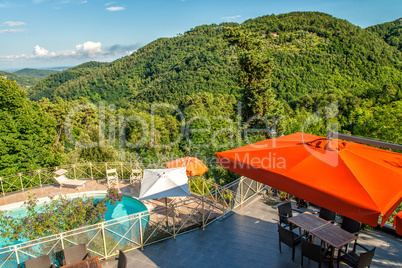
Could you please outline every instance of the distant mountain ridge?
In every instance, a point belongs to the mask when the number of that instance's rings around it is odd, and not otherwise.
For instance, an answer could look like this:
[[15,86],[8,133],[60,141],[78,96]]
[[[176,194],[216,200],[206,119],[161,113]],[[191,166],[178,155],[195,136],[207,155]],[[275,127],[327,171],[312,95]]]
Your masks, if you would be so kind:
[[28,89],[36,85],[40,80],[44,79],[49,76],[49,75],[63,70],[59,69],[60,70],[54,69],[49,70],[41,69],[26,68],[12,72],[0,71],[0,76],[1,76],[12,81],[16,81],[19,86],[23,89]]
[[199,26],[173,38],[161,38],[143,47],[131,55],[107,64],[88,63],[50,76],[36,85],[29,93],[30,98],[37,101],[44,97],[54,100],[57,96],[67,100],[71,100],[83,97],[95,102],[106,101],[122,106],[135,102],[166,102],[179,103],[183,96],[205,92],[215,94],[233,94],[238,96],[239,87],[237,77],[239,70],[238,57],[234,49],[225,37],[225,28],[230,27],[258,34],[265,45],[265,52],[272,56],[273,71],[271,76],[272,86],[279,98],[289,103],[294,108],[306,102],[307,94],[312,95],[333,93],[340,94],[350,94],[362,96],[377,94],[381,94],[383,87],[391,87],[393,92],[400,92],[402,54],[371,31],[360,28],[344,20],[335,18],[327,14],[316,12],[294,12],[280,15],[270,15],[248,20],[242,24],[228,23]]
[[12,73],[19,75],[32,76],[30,77],[44,78],[48,76],[53,73],[58,72],[55,70],[50,70],[38,69],[26,68],[14,72]]
[[14,73],[2,71],[0,71],[0,76],[7,79],[12,81],[16,81],[16,82],[21,88],[26,90],[27,89],[35,85],[39,82],[39,78],[35,77],[20,75],[18,75]]

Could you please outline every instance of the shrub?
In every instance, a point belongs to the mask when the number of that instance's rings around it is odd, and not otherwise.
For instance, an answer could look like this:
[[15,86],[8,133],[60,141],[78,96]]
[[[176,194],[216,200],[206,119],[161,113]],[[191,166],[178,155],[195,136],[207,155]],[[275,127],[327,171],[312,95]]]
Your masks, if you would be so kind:
[[106,197],[101,200],[96,200],[92,197],[83,196],[83,197],[70,198],[66,196],[50,197],[50,201],[44,203],[40,209],[37,205],[38,201],[34,194],[28,193],[28,199],[23,205],[26,209],[27,215],[23,217],[17,217],[7,216],[7,211],[0,211],[0,222],[2,229],[0,232],[0,237],[4,239],[4,244],[10,244],[17,241],[23,241],[30,240],[63,232],[83,226],[95,224],[104,220],[104,216],[107,211],[107,202],[113,205],[117,202],[122,200],[122,196],[117,189],[109,188]]

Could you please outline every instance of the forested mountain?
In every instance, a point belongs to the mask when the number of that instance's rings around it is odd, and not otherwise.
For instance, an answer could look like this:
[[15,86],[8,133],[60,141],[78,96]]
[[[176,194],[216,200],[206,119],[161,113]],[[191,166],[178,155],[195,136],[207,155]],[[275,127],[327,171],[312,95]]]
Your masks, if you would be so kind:
[[37,85],[29,95],[34,101],[46,96],[51,100],[58,96],[68,100],[84,97],[96,102],[102,100],[125,106],[128,100],[149,102],[158,101],[176,101],[186,95],[201,92],[236,94],[239,88],[236,78],[239,69],[237,54],[224,35],[226,28],[232,27],[260,36],[264,44],[264,52],[270,56],[272,65],[271,84],[279,98],[291,104],[293,108],[298,107],[300,101],[304,103],[304,98],[310,98],[316,95],[330,92],[363,96],[382,95],[383,88],[390,88],[393,94],[400,94],[400,73],[402,56],[375,34],[355,26],[344,20],[336,19],[327,14],[306,12],[297,12],[287,14],[266,16],[249,20],[242,24],[203,25],[176,37],[159,39],[132,54],[108,65],[84,67],[80,66],[51,76]]
[[[326,14],[314,12],[295,12],[281,15],[270,15],[248,20],[241,24],[229,23],[199,26],[173,38],[161,38],[143,47],[131,55],[109,63],[90,62],[49,76],[27,92],[32,100],[39,101],[41,109],[56,118],[56,141],[61,143],[70,162],[83,161],[112,161],[116,159],[137,160],[143,163],[158,163],[182,156],[191,155],[209,159],[213,177],[219,180],[226,171],[212,166],[215,152],[237,147],[243,144],[269,137],[267,132],[246,132],[248,128],[267,128],[261,118],[279,133],[288,134],[301,131],[324,136],[328,126],[338,125],[341,132],[398,143],[402,143],[402,53],[395,47],[391,46],[377,34]],[[65,124],[68,112],[78,106],[82,108],[72,119],[73,137],[82,142],[99,141],[99,146],[95,148],[78,147],[65,133]],[[106,130],[106,142],[101,139],[100,129]],[[106,119],[103,127],[98,119],[102,117]],[[91,108],[91,103],[105,103]],[[156,110],[157,103],[166,103]]]
[[23,75],[20,75],[13,73],[2,71],[0,71],[0,77],[2,77],[12,81],[16,81],[19,86],[24,89],[27,89],[33,86],[38,83],[40,79],[36,77],[27,76]]
[[[78,79],[82,80],[85,76],[97,71],[97,70],[109,64],[105,63],[95,62],[91,61],[74,67],[66,70],[62,72],[58,72],[50,75],[48,78],[41,81],[33,88],[28,91],[28,96],[33,100],[38,100],[44,97],[49,98],[53,100],[54,92],[56,88],[61,87],[73,80]],[[65,95],[63,95],[63,90],[59,90],[60,96],[66,99],[74,99],[68,95],[76,95],[72,92],[65,92]],[[80,96],[85,96],[85,94],[81,92]]]
[[377,33],[389,44],[398,48],[398,50],[402,51],[402,18],[401,18],[394,21],[376,25],[368,27],[366,29]]
[[51,74],[52,74],[58,71],[54,70],[49,70],[39,69],[26,68],[19,70],[12,73],[19,75],[30,76],[36,78],[42,79],[45,78]]

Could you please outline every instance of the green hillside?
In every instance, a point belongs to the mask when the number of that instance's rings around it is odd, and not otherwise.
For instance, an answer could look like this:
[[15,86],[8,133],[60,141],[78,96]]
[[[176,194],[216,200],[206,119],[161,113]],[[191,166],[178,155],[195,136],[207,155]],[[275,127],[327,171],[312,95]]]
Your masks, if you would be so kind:
[[12,73],[19,75],[30,76],[36,78],[42,79],[45,78],[51,74],[52,74],[58,71],[54,70],[48,70],[38,69],[26,68],[14,72]]
[[[301,131],[325,136],[328,125],[338,124],[340,132],[398,143],[402,143],[402,54],[396,47],[391,46],[377,34],[326,14],[314,12],[294,12],[280,15],[270,15],[248,20],[241,24],[229,23],[199,26],[173,38],[161,38],[143,47],[131,55],[109,63],[90,62],[49,76],[27,92],[31,100],[39,101],[41,108],[56,119],[57,140],[71,163],[79,161],[112,161],[118,158],[140,159],[142,163],[161,163],[181,156],[192,155],[213,160],[215,152],[237,147],[243,144],[269,137],[266,132],[246,132],[248,128],[266,128],[262,118],[279,133],[288,134]],[[86,148],[77,146],[65,133],[65,123],[68,111],[77,106],[82,107],[72,120],[74,130],[71,134],[77,141],[88,142],[101,140],[99,129],[106,130],[105,141],[99,142],[99,147]],[[211,165],[212,178],[222,178],[227,172]],[[103,109],[89,108],[89,102],[112,104]],[[166,103],[165,108],[154,109],[156,103]],[[103,127],[98,119],[102,117],[106,119]]]
[[21,88],[26,90],[33,86],[41,80],[37,77],[34,77],[22,75],[20,75],[13,73],[2,71],[0,71],[0,77],[2,77],[12,81],[15,81]]
[[[384,87],[389,87],[395,92],[400,90],[402,56],[375,34],[355,26],[344,20],[337,19],[323,13],[296,12],[275,16],[266,16],[249,20],[240,25],[233,24],[209,25],[199,26],[177,37],[159,39],[140,49],[130,56],[123,58],[101,68],[76,68],[51,76],[37,85],[30,96],[34,101],[46,96],[52,100],[57,96],[70,100],[84,97],[96,102],[102,100],[125,106],[128,100],[151,102],[158,101],[171,101],[175,102],[183,96],[200,92],[223,93],[236,93],[239,88],[236,78],[239,67],[235,50],[224,36],[225,27],[233,27],[260,35],[265,47],[265,53],[269,54],[274,67],[271,78],[278,97],[291,104],[295,108],[301,102],[308,96],[330,92],[363,96],[380,94]],[[280,37],[274,38],[270,32],[277,32]]]
[[[36,84],[36,86],[28,91],[28,96],[33,100],[39,100],[44,97],[49,98],[53,100],[57,93],[62,97],[66,99],[75,99],[75,94],[73,91],[69,92],[64,92],[64,86],[72,81],[81,81],[86,76],[97,71],[103,67],[108,65],[107,63],[103,63],[91,61],[74,67],[61,72],[57,72],[50,75],[45,79]],[[86,96],[82,91],[79,96]],[[56,89],[60,87],[59,91]]]
[[389,45],[394,46],[399,50],[402,51],[402,18],[401,18],[394,21],[376,25],[365,28],[368,30],[378,33]]

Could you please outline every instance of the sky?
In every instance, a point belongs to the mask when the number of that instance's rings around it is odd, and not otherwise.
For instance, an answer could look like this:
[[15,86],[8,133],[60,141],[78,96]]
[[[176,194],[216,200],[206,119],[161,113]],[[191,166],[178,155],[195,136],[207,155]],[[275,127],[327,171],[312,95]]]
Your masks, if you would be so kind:
[[109,62],[132,53],[139,48],[161,37],[173,37],[200,25],[227,22],[241,23],[248,19],[270,14],[280,14],[295,11],[320,11],[350,22],[362,28],[402,18],[402,0],[270,0],[134,0],[0,0],[0,70],[11,71],[26,68],[36,68],[71,67],[91,60]]

